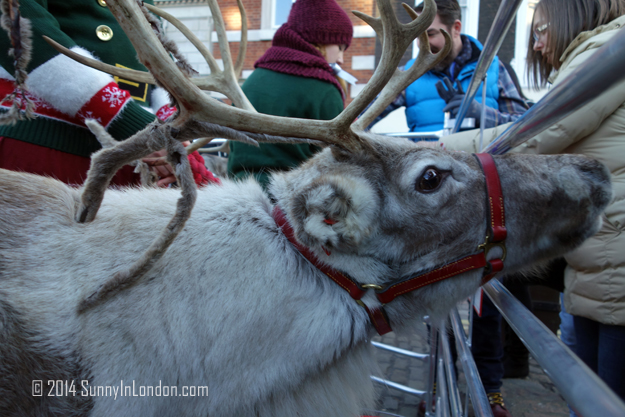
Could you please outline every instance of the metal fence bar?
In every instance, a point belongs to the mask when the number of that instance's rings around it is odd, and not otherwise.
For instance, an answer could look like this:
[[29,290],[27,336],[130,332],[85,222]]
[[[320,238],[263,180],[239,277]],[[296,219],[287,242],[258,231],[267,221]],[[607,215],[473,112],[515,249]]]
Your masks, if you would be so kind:
[[445,321],[441,321],[441,327],[442,331],[439,331],[439,335],[442,349],[442,356],[444,361],[448,391],[451,414],[454,417],[460,417],[462,414],[462,407],[455,369],[450,347]]
[[466,338],[460,317],[456,307],[450,313],[450,320],[454,332],[458,354],[465,376],[469,393],[470,394],[476,417],[493,417],[491,408],[474,360],[469,347],[467,343]]
[[438,342],[437,331],[436,327],[431,327],[431,318],[428,316],[425,317],[425,322],[430,325],[429,350],[430,355],[428,365],[429,363],[428,376],[425,408],[427,417],[431,416],[432,405],[435,400],[434,394],[436,379],[436,367],[438,355],[437,342]]
[[480,84],[484,78],[495,56],[500,48],[517,12],[517,11],[523,0],[503,0],[495,17],[478,61],[477,65],[466,93],[456,117],[456,123],[453,129],[453,133],[458,132],[461,126],[462,121],[466,115],[470,104],[475,97]]
[[443,134],[443,129],[438,131],[426,132],[402,132],[384,133],[383,135],[387,136],[396,137],[402,137],[410,139],[414,141],[429,140],[438,140]]
[[429,354],[420,353],[414,352],[378,342],[372,341],[372,345],[377,348],[410,357],[411,358],[422,360],[426,360],[429,358]]
[[387,386],[403,392],[408,394],[416,396],[422,398],[426,393],[426,391],[419,390],[388,380],[383,379],[375,376],[370,376],[370,379],[376,382]]
[[[449,381],[445,372],[445,361],[442,349],[442,343],[438,343],[437,377],[438,382],[437,387],[438,390],[436,398],[436,416],[449,417],[449,398],[448,387],[456,381]],[[438,329],[438,337],[446,331],[444,326]]]
[[625,30],[621,29],[609,42],[595,52],[593,56],[575,70],[564,80],[551,90],[496,139],[484,148],[484,152],[495,154],[502,154],[526,141],[537,134],[566,117],[600,95],[625,77]]
[[497,280],[492,280],[482,287],[498,309],[558,389],[560,393],[572,407],[585,416],[618,417],[625,417],[625,403],[591,370],[576,356],[541,322],[524,306]]

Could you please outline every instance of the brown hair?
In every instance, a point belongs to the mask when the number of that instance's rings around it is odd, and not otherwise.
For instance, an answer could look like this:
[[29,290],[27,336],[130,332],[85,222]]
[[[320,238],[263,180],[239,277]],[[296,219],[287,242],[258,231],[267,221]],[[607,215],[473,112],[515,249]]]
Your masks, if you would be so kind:
[[[549,25],[547,29],[549,36],[549,48],[553,56],[553,64],[549,64],[540,51],[534,51],[534,45],[533,30],[530,32],[527,57],[527,69],[532,79],[534,88],[538,88],[545,85],[552,71],[560,69],[560,59],[568,46],[582,32],[592,30],[611,21],[625,13],[625,0],[541,0],[535,9],[540,12]],[[532,19],[532,30],[534,27],[534,19]]]
[[[452,27],[456,20],[461,20],[461,11],[460,6],[457,0],[435,0],[437,8],[437,14],[441,22],[448,28]],[[423,1],[413,9],[420,14],[423,10],[424,6]]]
[[[348,89],[347,82],[343,79],[342,78],[335,75],[335,77],[338,82],[342,88],[345,95],[347,95]],[[327,56],[326,45],[321,45],[313,44],[314,47],[320,52],[323,57],[327,62]]]

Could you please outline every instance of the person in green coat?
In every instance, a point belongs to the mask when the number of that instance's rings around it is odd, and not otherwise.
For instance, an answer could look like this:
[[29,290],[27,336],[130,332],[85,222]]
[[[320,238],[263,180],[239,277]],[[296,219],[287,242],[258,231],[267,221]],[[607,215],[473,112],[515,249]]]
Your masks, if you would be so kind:
[[[255,64],[256,69],[243,85],[242,89],[256,110],[262,113],[279,116],[326,120],[333,119],[344,109],[345,83],[336,76],[330,64],[343,64],[343,51],[352,43],[353,25],[347,13],[333,0],[297,0],[293,5],[286,23],[279,28],[273,38],[272,46]],[[270,171],[287,170],[298,166],[317,152],[319,148],[308,144],[261,144],[260,148],[236,142],[230,142],[230,152],[228,164],[228,174],[234,178],[244,178],[253,175],[265,188],[268,184]]]

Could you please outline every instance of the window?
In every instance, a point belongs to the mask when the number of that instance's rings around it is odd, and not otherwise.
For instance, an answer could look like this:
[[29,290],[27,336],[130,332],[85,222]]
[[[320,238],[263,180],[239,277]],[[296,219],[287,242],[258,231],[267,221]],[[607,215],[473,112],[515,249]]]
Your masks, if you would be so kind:
[[279,27],[286,22],[294,0],[272,0],[271,24],[272,30]]

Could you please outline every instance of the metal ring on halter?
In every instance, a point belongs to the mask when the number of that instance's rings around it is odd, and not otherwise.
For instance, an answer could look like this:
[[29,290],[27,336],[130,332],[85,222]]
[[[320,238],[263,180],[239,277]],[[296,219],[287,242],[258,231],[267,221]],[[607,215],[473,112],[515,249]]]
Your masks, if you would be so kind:
[[373,284],[364,284],[360,286],[365,289],[383,290],[383,287],[379,285]]
[[505,260],[507,253],[506,247],[504,242],[496,242],[492,243],[488,241],[491,239],[487,235],[485,242],[482,244],[478,245],[478,249],[484,251],[484,255],[487,256],[490,250],[494,248],[495,247],[500,247],[502,251],[502,253],[501,258],[500,256],[501,261],[506,261]]

